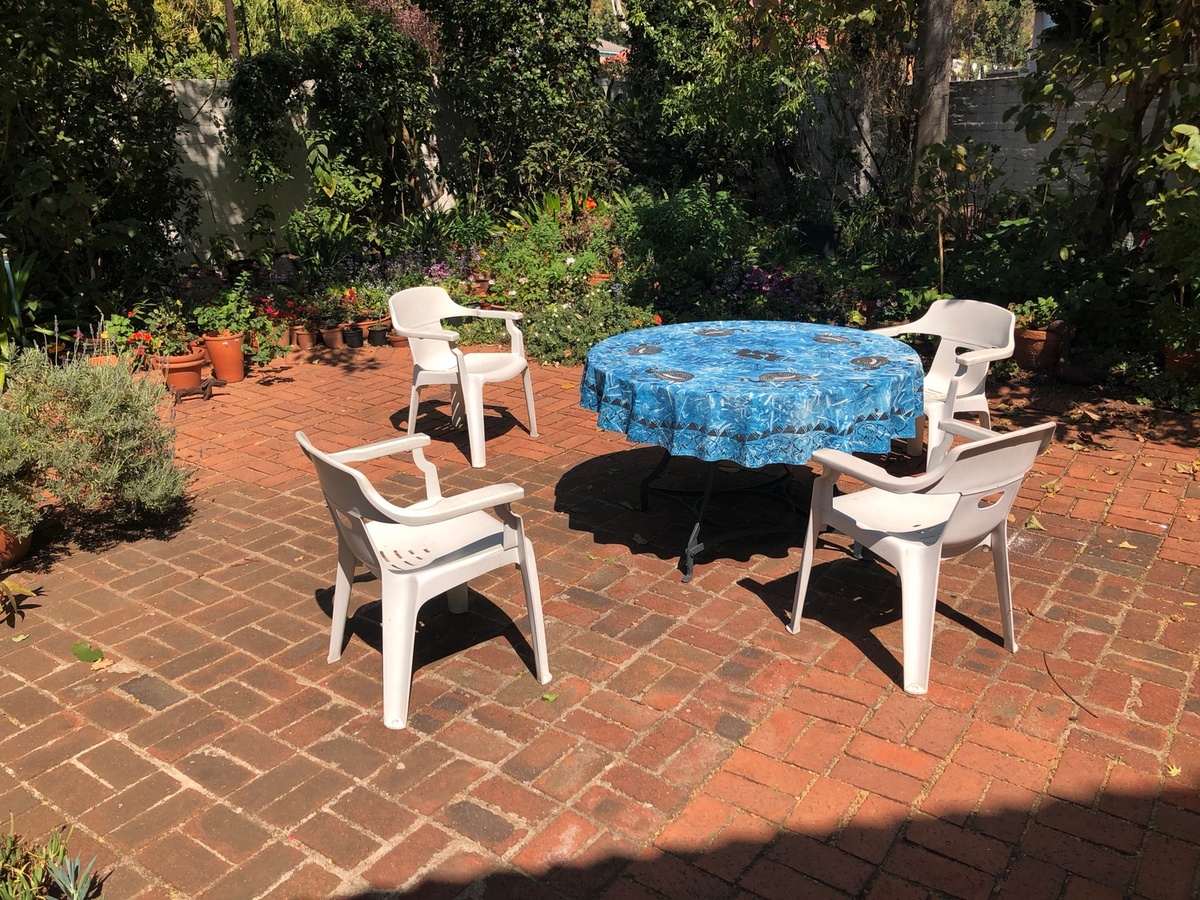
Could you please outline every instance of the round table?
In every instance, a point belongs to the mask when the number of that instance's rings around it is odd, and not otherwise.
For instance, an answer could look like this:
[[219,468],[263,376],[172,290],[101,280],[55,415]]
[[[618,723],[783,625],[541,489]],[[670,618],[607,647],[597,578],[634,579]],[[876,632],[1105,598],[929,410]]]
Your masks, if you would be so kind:
[[751,470],[774,464],[804,464],[818,448],[835,448],[850,452],[888,452],[893,438],[911,437],[923,408],[921,360],[913,349],[895,339],[854,329],[809,323],[733,321],[673,325],[624,333],[596,344],[588,354],[581,384],[581,406],[597,412],[601,428],[625,434],[630,441],[663,446],[664,457],[640,485],[643,510],[652,491],[682,502],[697,518],[679,562],[684,582],[691,580],[694,557],[706,548],[699,537],[713,493],[739,493],[782,500],[789,508],[786,517],[759,515],[750,527],[726,527],[707,544],[733,537],[793,530],[797,509],[788,492],[789,471],[767,483],[729,492],[714,491],[711,465],[704,490],[669,490],[651,487],[674,456],[686,455],[713,463],[729,460]]
[[599,427],[626,435],[630,441],[660,445],[672,455],[686,455],[709,461],[730,460],[750,469],[774,463],[804,464],[819,447],[853,452],[888,452],[893,438],[912,437],[923,407],[921,359],[912,348],[895,339],[856,329],[808,323],[732,321],[672,325],[623,333],[596,344],[588,354],[581,384],[581,406],[597,412]]

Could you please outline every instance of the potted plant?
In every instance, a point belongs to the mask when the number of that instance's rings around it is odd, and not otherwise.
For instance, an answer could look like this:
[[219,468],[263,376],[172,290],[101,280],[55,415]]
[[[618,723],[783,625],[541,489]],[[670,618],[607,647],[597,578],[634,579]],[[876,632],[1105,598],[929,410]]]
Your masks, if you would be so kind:
[[327,292],[317,303],[317,325],[325,346],[331,349],[341,348],[344,344],[342,329],[344,312],[342,301],[342,291],[334,289]]
[[146,336],[152,365],[163,372],[168,388],[176,391],[200,387],[203,368],[206,358],[204,349],[195,349],[190,344],[193,334],[181,300],[172,299],[164,301],[146,316]]
[[1061,318],[1059,303],[1052,297],[1039,297],[1035,300],[1012,304],[1008,307],[1016,317],[1014,336],[1015,345],[1013,359],[1021,368],[1032,371],[1043,371],[1054,367],[1058,362],[1064,349],[1064,338],[1068,330]]
[[250,272],[243,272],[232,287],[222,292],[210,302],[196,309],[195,319],[204,341],[216,377],[228,383],[239,382],[245,378],[244,350],[247,333],[250,329],[255,312],[249,280]]

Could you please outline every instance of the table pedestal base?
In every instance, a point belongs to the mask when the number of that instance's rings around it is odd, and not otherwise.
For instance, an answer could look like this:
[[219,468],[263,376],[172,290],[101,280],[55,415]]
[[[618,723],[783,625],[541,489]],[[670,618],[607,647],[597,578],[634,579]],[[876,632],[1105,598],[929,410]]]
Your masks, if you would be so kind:
[[[683,583],[688,583],[692,578],[695,558],[708,547],[737,538],[791,532],[795,530],[802,514],[807,514],[807,504],[797,502],[787,489],[792,475],[791,467],[781,463],[782,473],[756,484],[722,488],[714,488],[716,470],[720,463],[708,463],[704,490],[692,490],[657,487],[653,484],[663,475],[673,457],[665,449],[662,458],[642,482],[640,488],[641,509],[647,511],[650,493],[670,498],[695,515],[695,521],[679,563]],[[765,524],[760,511],[755,525],[732,525],[717,521],[705,522],[713,496],[757,497],[781,505],[785,511],[784,515]],[[706,529],[706,540],[700,541],[701,528],[707,524],[717,529],[715,534]]]

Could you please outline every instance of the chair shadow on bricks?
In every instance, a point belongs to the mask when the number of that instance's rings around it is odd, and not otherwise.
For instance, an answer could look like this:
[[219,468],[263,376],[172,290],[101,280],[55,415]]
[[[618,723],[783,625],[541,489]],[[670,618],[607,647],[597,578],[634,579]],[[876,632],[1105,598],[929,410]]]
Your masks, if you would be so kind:
[[[415,432],[427,434],[439,440],[452,437],[454,443],[469,459],[469,439],[464,417],[461,427],[455,426],[451,417],[451,401],[449,392],[420,400],[415,421]],[[506,406],[484,402],[484,427],[487,438],[495,438],[516,429],[528,434],[528,426],[516,418]],[[408,406],[405,405],[390,415],[388,420],[399,433],[407,433]]]
[[[804,513],[811,473],[803,467],[792,467],[789,473],[773,465],[768,472],[744,469],[728,464],[711,464],[689,457],[674,457],[653,486],[668,492],[687,492],[686,501],[651,490],[642,509],[642,483],[663,460],[662,449],[640,447],[592,457],[566,471],[555,485],[555,511],[567,513],[570,530],[591,533],[598,543],[625,545],[633,554],[652,553],[664,560],[679,560],[696,521],[699,498],[713,465],[714,492],[698,537],[707,547],[696,559],[700,564],[718,559],[747,562],[757,554],[781,559],[803,542]],[[728,536],[728,531],[748,525],[756,529],[765,519],[773,530],[747,536]],[[757,488],[765,482],[779,481],[779,475],[788,475],[770,491],[787,495],[786,501],[764,496]]]
[[[804,635],[809,623],[817,622],[834,635],[849,640],[874,667],[901,687],[903,683],[900,647],[901,595],[899,581],[890,569],[875,561],[853,559],[848,555],[828,561],[818,558],[814,566],[812,587],[804,611],[805,623],[797,636]],[[781,630],[790,620],[797,576],[789,575],[766,583],[745,577],[738,582],[739,586],[758,596],[779,621]],[[938,600],[935,612],[935,629],[940,618],[999,648],[1003,647],[1002,635],[977,618],[979,602],[962,603],[972,609],[969,613]],[[884,644],[877,633],[891,628],[895,650]]]
[[[423,666],[461,653],[499,638],[506,640],[525,666],[532,672],[536,669],[532,647],[510,615],[482,594],[468,587],[468,608],[464,614],[451,614],[445,594],[435,598],[421,606],[416,632],[413,661],[414,674]],[[350,610],[342,647],[343,653],[352,640],[357,639],[382,654],[382,600],[378,597],[367,600],[371,590],[361,585],[377,581],[371,573],[360,573],[354,580],[356,597],[352,595]],[[315,591],[316,602],[325,616],[332,618],[333,587]]]

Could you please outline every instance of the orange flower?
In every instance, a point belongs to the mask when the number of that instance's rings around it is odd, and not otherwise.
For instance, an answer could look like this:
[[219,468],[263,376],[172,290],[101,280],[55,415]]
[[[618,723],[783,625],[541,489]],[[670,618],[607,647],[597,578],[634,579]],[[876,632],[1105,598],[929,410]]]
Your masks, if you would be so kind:
[[592,197],[587,197],[584,204],[584,208],[589,211],[594,209],[598,206],[596,202]]
[[661,325],[663,321],[661,315],[656,314],[653,318],[654,325]]

